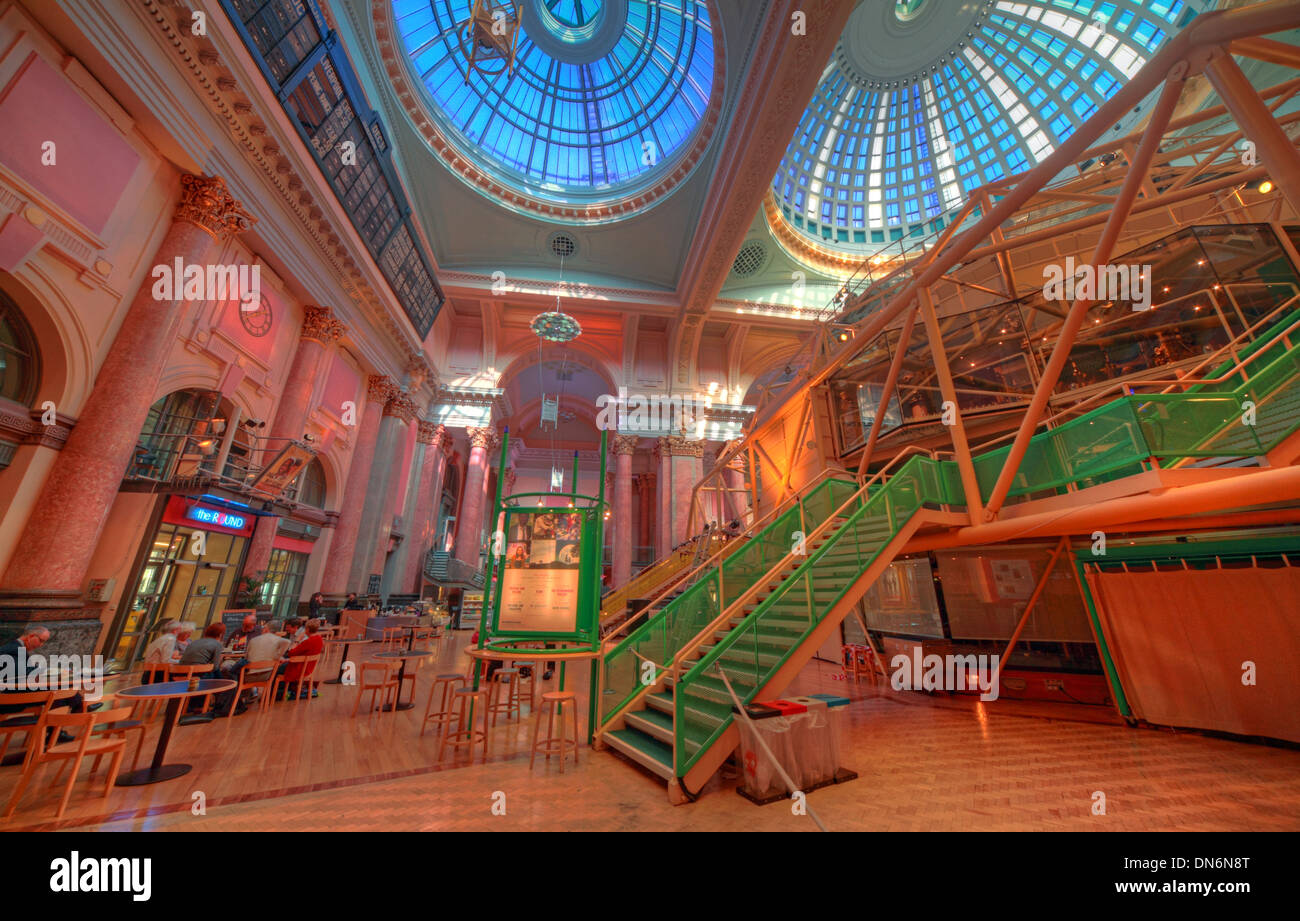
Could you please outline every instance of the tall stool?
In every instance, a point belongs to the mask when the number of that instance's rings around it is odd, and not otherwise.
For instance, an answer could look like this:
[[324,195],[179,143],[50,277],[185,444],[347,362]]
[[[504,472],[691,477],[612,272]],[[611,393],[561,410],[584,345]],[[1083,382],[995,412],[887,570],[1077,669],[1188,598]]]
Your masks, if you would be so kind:
[[[431,687],[420,735],[424,735],[429,723],[434,723],[440,733],[444,732],[447,725],[453,722],[454,713],[450,705],[450,699],[457,683],[463,686],[466,680],[460,673],[444,673],[437,675]],[[435,697],[439,697],[439,710],[433,710]]]
[[515,668],[503,668],[497,669],[489,683],[489,710],[492,726],[495,727],[498,714],[504,713],[508,719],[521,717],[519,670]]
[[[453,700],[456,705],[453,722],[449,723],[440,746],[438,758],[442,759],[448,744],[454,748],[469,747],[470,761],[473,761],[473,747],[481,741],[483,745],[485,763],[489,753],[488,721],[489,693],[486,688],[474,689],[470,687],[463,687],[453,690]],[[473,724],[476,710],[482,713],[482,729],[475,729]]]
[[[536,663],[529,661],[517,661],[512,663],[514,667],[520,671],[520,676],[515,680],[521,682],[528,681],[529,704],[530,714],[536,710]],[[522,699],[522,683],[519,691]],[[528,670],[527,676],[523,672],[524,668]]]
[[[532,751],[530,759],[530,770],[534,764],[536,755],[540,751],[545,754],[548,760],[554,753],[560,756],[560,772],[564,773],[564,764],[568,751],[572,750],[576,765],[578,761],[578,732],[576,694],[572,691],[554,691],[542,693],[542,709],[538,710],[535,716]],[[573,734],[572,742],[566,739],[562,708],[566,704],[571,706]],[[544,710],[547,714],[548,726],[548,737],[538,740]],[[559,714],[560,734],[557,738],[554,733],[556,714]]]

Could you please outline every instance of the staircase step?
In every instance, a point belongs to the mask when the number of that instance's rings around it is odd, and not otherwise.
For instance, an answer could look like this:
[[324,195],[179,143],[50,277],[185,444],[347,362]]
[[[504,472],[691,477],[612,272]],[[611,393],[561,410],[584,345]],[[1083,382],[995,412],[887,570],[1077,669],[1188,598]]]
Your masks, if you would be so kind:
[[673,697],[670,690],[667,692],[657,692],[646,695],[645,700],[648,709],[652,708],[671,717],[674,707]]
[[671,746],[673,741],[673,730],[674,724],[673,717],[657,709],[644,709],[627,713],[625,719],[626,725]]
[[621,729],[603,734],[603,738],[609,746],[664,779],[671,779],[673,775],[672,758],[672,747],[635,729]]

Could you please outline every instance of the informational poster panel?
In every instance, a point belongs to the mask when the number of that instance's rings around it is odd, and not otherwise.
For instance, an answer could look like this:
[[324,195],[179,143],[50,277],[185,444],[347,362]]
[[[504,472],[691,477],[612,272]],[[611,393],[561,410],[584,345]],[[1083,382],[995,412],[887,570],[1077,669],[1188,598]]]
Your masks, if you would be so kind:
[[501,584],[498,632],[572,634],[578,631],[578,621],[583,513],[540,510],[535,512],[512,512],[509,518]]

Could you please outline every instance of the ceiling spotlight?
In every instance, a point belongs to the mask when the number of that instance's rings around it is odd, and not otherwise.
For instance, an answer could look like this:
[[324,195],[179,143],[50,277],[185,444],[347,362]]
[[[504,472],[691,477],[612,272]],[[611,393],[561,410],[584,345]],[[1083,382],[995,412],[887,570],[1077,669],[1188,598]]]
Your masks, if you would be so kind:
[[1257,188],[1259,194],[1268,194],[1273,190],[1274,185],[1270,179],[1263,179]]
[[302,440],[307,443],[312,443],[315,441],[315,437],[309,433],[303,433]]
[[250,429],[258,429],[265,428],[266,424],[264,420],[262,420],[251,418],[247,418],[240,424]]

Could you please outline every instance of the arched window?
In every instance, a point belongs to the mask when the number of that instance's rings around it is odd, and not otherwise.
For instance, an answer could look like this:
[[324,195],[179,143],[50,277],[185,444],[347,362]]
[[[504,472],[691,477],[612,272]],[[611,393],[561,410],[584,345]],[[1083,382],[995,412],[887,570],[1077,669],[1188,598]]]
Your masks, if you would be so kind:
[[317,508],[324,508],[326,496],[326,480],[324,468],[319,459],[314,459],[304,469],[298,482],[297,491],[297,502]]
[[36,396],[40,379],[40,363],[34,335],[16,305],[0,292],[0,397],[28,406]]

